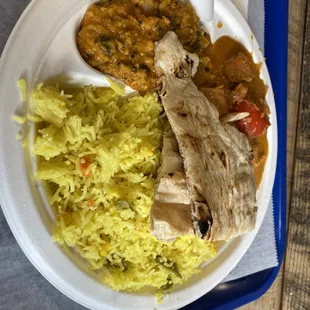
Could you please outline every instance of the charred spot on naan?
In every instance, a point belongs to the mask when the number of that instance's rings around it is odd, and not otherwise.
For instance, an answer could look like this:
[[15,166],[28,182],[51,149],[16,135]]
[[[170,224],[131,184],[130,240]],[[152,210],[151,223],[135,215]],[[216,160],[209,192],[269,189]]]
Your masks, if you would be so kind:
[[211,231],[210,231],[213,221],[208,204],[206,200],[203,201],[199,203],[195,203],[196,213],[196,214],[200,214],[198,216],[197,222],[200,234],[201,234],[201,239],[210,238],[210,235]]
[[188,134],[184,134],[179,137],[182,139],[182,143],[184,147],[192,150],[196,152],[199,152],[201,148],[200,140],[195,137],[192,136]]
[[[188,64],[184,64],[185,55],[194,60],[193,68],[197,67],[198,60],[197,56],[186,52],[182,47],[175,34],[170,32],[156,46],[155,54],[156,62],[155,68],[166,82],[165,88],[166,96],[161,98],[167,116],[178,143],[180,152],[184,161],[184,168],[192,206],[193,218],[193,225],[196,233],[206,240],[215,241],[226,240],[252,230],[255,226],[256,214],[256,191],[254,179],[254,170],[250,158],[252,156],[251,147],[247,138],[233,126],[221,122],[216,108],[197,88],[189,77],[193,75],[191,71],[186,71]],[[174,68],[183,68],[181,74],[176,77]],[[239,218],[249,214],[243,220]]]

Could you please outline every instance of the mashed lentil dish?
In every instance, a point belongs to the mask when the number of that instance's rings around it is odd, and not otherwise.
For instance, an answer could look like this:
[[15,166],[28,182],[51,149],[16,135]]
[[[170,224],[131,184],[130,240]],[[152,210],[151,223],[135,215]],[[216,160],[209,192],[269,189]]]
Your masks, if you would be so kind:
[[186,4],[179,1],[165,0],[156,1],[150,0],[117,0],[111,1],[103,0],[90,6],[83,19],[77,37],[77,46],[83,58],[93,67],[104,73],[114,76],[141,93],[156,88],[156,78],[154,70],[154,48],[155,42],[160,40],[169,31],[175,31],[182,43],[189,51],[204,54],[210,42],[209,37],[201,28],[198,17],[190,4]]

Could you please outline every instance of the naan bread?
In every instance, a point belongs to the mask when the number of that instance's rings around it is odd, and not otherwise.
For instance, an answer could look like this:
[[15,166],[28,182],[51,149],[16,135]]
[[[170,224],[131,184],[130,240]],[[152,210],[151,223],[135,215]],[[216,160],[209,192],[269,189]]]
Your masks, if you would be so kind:
[[170,127],[164,135],[161,163],[161,167],[159,171],[158,184],[155,195],[154,202],[151,209],[151,231],[154,236],[160,240],[165,241],[172,241],[182,235],[194,235],[194,231],[192,222],[191,201],[187,185],[182,158],[179,152],[178,144]]
[[[188,53],[184,50],[175,33],[169,32],[161,41],[156,44],[155,53],[155,67],[158,79],[159,94],[167,116],[178,143],[179,149],[184,162],[187,186],[189,193],[192,224],[196,234],[206,240],[216,241],[229,239],[251,231],[255,226],[257,210],[256,203],[256,191],[253,166],[251,162],[252,156],[252,150],[247,137],[232,126],[219,120],[219,113],[215,106],[197,89],[191,78],[196,72],[199,62],[198,55]],[[162,217],[162,222],[166,221]]]

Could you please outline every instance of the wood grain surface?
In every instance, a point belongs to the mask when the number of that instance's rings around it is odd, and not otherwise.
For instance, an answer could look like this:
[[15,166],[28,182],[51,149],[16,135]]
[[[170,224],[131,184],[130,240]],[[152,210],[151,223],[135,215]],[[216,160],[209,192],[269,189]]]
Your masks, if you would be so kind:
[[307,14],[306,21],[304,41],[300,103],[296,141],[295,160],[290,210],[289,216],[288,239],[283,288],[283,298],[282,309],[310,309],[310,188],[309,184],[310,174],[310,1],[308,1],[306,10]]
[[[310,1],[304,0],[289,0],[289,7],[288,80],[288,101],[287,112],[288,116],[287,139],[287,209],[290,213],[290,219],[295,218],[289,227],[287,258],[284,262],[276,280],[266,294],[259,299],[239,309],[244,310],[257,310],[310,309],[310,299],[309,295],[310,289],[310,273],[309,269],[310,261],[310,233],[305,234],[306,228],[300,230],[298,220],[303,218],[304,226],[310,226],[310,189],[307,191],[302,190],[304,193],[301,198],[296,197],[303,186],[307,188],[307,180],[310,176],[310,169],[306,170],[302,163],[303,159],[310,163],[310,116],[309,112],[310,94],[310,30],[309,9],[307,24],[309,28],[306,40],[308,44],[304,45],[305,39],[305,34],[307,7],[310,3]],[[303,239],[308,238],[306,242],[298,247],[298,241],[296,241],[296,235]],[[301,217],[301,208],[308,208],[308,217]],[[308,127],[308,133],[304,132],[304,136],[300,135],[301,126],[303,130]],[[303,52],[308,53],[308,60],[306,56],[303,70]],[[300,112],[302,115],[298,117],[300,102],[304,102],[301,106]],[[300,255],[295,253],[295,250],[302,251]],[[297,128],[299,118],[302,124]],[[297,136],[297,147],[295,155],[296,138]],[[291,190],[294,183],[294,188],[291,196]],[[295,168],[295,174],[293,178],[294,166]],[[307,136],[309,141],[304,141]],[[308,107],[302,107],[308,103]],[[303,78],[301,82],[302,72],[303,72]],[[303,268],[299,269],[302,263]],[[296,164],[293,163],[296,158]],[[307,144],[308,150],[305,149]],[[294,242],[297,244],[293,247]],[[298,160],[298,156],[302,158]]]

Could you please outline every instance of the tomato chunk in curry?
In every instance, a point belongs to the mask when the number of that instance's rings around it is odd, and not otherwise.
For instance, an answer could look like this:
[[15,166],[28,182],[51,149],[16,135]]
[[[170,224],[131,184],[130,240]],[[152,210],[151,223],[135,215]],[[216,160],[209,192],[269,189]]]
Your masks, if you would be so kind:
[[221,116],[231,112],[248,112],[249,116],[235,124],[237,128],[248,136],[253,150],[253,161],[257,188],[261,181],[268,153],[268,143],[266,134],[269,123],[268,117],[269,113],[268,107],[265,102],[267,87],[260,78],[260,66],[255,64],[250,54],[243,45],[228,37],[222,37],[212,44],[209,36],[202,28],[198,17],[191,5],[177,0],[102,0],[91,5],[88,9],[81,23],[77,36],[77,47],[84,60],[91,66],[104,73],[115,77],[121,80],[126,84],[141,93],[145,93],[156,88],[156,79],[154,65],[154,50],[155,42],[160,40],[169,31],[174,31],[186,50],[199,55],[200,63],[194,81],[199,90],[217,107]]

